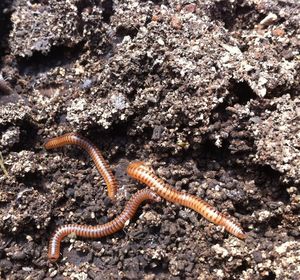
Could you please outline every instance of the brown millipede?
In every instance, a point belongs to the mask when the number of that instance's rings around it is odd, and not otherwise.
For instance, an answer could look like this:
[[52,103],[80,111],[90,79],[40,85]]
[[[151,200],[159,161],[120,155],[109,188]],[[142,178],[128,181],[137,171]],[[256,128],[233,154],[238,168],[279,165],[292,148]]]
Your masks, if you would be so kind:
[[98,148],[86,138],[76,133],[67,133],[67,134],[47,140],[44,146],[47,149],[52,149],[61,147],[67,145],[77,145],[84,149],[90,155],[96,166],[99,172],[103,177],[108,189],[108,195],[111,199],[111,200],[115,201],[115,198],[117,191],[118,186],[115,178],[107,162],[106,162]]
[[118,231],[124,227],[127,221],[129,221],[133,217],[141,203],[146,200],[150,200],[158,202],[160,201],[160,197],[150,189],[142,189],[134,194],[127,203],[122,213],[111,221],[102,225],[93,226],[72,224],[64,225],[58,228],[54,233],[50,240],[48,251],[48,257],[50,261],[55,262],[59,258],[61,242],[63,238],[71,233],[74,233],[78,236],[89,238],[99,238],[110,235]]
[[174,189],[168,184],[154,174],[154,171],[143,162],[134,162],[127,167],[127,171],[128,175],[137,180],[145,184],[155,191],[158,195],[171,202],[177,203],[194,210],[199,213],[205,218],[209,221],[213,222],[214,224],[222,226],[226,231],[241,239],[245,239],[246,235],[241,228],[228,217],[219,212],[205,201],[197,197],[190,194],[183,193]]

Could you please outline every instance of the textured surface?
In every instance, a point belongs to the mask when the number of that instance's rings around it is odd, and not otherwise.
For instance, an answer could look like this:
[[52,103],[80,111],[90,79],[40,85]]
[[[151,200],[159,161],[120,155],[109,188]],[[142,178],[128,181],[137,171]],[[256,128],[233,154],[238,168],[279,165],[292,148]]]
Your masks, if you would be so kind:
[[[299,279],[300,197],[299,186],[300,134],[299,91],[300,73],[299,38],[300,6],[297,0],[169,1],[28,0],[0,1],[0,80],[13,90],[0,90],[0,158],[0,278],[11,279],[123,279]],[[141,186],[125,175],[126,165],[133,160],[143,160],[151,163],[157,174],[177,189],[199,196],[222,211],[234,216],[250,236],[245,242],[230,236],[192,211],[170,203],[146,205],[139,209],[136,218],[121,232],[98,241],[74,239],[62,246],[64,257],[57,266],[47,262],[47,246],[52,232],[57,226],[70,223],[95,225],[107,222],[121,212],[129,198]],[[88,156],[73,147],[51,152],[43,149],[45,139],[76,130],[94,142],[114,169],[120,187],[116,204],[112,205],[104,190],[104,183]]]

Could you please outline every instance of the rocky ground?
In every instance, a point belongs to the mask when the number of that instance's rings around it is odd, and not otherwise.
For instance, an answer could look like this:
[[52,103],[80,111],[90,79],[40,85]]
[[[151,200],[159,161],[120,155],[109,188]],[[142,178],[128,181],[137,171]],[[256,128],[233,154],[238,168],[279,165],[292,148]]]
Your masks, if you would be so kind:
[[[0,5],[0,152],[0,276],[4,279],[295,279],[300,279],[300,99],[299,95],[300,69],[300,5],[298,0],[167,1],[57,0],[1,0]],[[191,210],[164,201],[140,207],[135,219],[121,232],[99,240],[89,240],[68,238],[63,242],[62,257],[56,265],[47,260],[48,239],[59,224],[74,223],[95,225],[107,222],[121,212],[132,193],[144,186],[126,177],[125,168],[132,160],[143,160],[151,163],[157,174],[178,189],[200,196],[223,212],[234,216],[249,235],[245,241],[238,240]],[[110,203],[103,180],[87,155],[76,146],[46,152],[43,146],[44,140],[71,131],[78,131],[97,145],[111,165],[120,185],[116,204]]]

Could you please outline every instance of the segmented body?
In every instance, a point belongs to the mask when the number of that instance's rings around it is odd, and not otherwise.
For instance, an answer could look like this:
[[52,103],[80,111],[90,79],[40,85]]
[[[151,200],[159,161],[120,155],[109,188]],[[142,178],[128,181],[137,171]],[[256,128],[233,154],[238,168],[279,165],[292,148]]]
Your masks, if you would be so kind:
[[110,235],[120,230],[125,226],[126,222],[130,220],[135,214],[140,204],[145,200],[160,201],[160,197],[150,189],[142,189],[133,195],[127,203],[122,213],[114,219],[106,224],[94,226],[72,224],[64,225],[58,228],[54,233],[50,240],[48,251],[48,257],[50,261],[54,262],[59,258],[61,242],[63,238],[71,233],[73,233],[80,237],[93,238],[99,238]]
[[178,191],[162,180],[155,175],[153,170],[146,165],[145,163],[141,162],[134,162],[129,165],[127,169],[128,175],[137,180],[145,184],[155,191],[158,195],[171,202],[177,203],[194,210],[199,213],[205,218],[209,221],[221,226],[227,231],[237,237],[241,239],[245,239],[246,235],[241,228],[228,217],[219,212],[213,207],[203,200],[193,195],[181,192]]
[[117,192],[118,186],[115,178],[108,164],[97,147],[86,138],[76,133],[68,133],[61,136],[50,139],[43,145],[47,149],[52,149],[62,147],[66,145],[77,145],[84,149],[90,156],[94,162],[99,172],[103,177],[108,189],[108,195],[114,202],[115,198]]

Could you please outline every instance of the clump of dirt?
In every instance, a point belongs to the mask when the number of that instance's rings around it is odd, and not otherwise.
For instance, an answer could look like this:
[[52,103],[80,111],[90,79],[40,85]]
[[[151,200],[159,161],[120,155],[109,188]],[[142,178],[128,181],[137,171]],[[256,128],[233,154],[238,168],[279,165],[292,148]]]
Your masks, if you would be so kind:
[[[299,45],[300,6],[298,1],[243,0],[225,1],[124,1],[72,0],[68,1],[6,0],[0,2],[0,54],[1,58],[0,85],[0,277],[7,279],[281,279],[299,279],[300,196],[299,189],[300,133],[299,84],[300,80]],[[143,160],[151,163],[157,174],[176,188],[201,197],[221,211],[235,217],[248,234],[248,238],[242,242],[192,211],[165,201],[141,206],[134,219],[121,232],[99,240],[86,240],[67,237],[62,247],[62,257],[56,265],[47,260],[47,248],[50,236],[58,225],[73,223],[95,225],[105,223],[120,213],[131,195],[143,187],[125,175],[126,166],[133,160]],[[76,146],[46,152],[43,146],[45,139],[77,130],[98,146],[114,171],[120,186],[115,205],[108,198],[103,180],[87,155]]]

